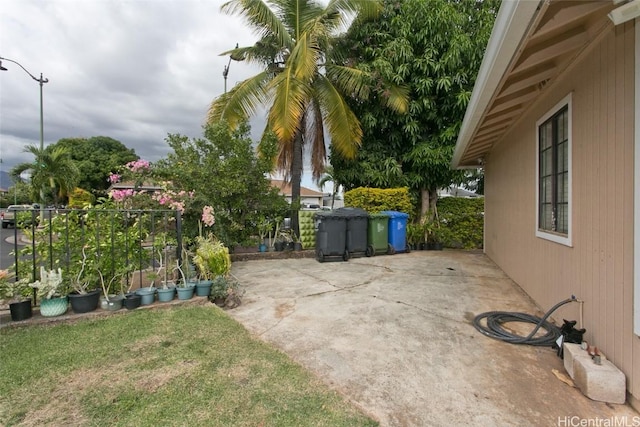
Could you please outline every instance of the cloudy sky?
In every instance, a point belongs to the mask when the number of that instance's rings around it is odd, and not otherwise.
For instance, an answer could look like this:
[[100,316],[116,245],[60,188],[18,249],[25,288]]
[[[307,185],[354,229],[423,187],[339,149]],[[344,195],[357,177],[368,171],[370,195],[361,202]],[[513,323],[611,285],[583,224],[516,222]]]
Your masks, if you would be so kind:
[[[253,44],[256,39],[240,18],[220,13],[221,0],[3,0],[0,9],[0,56],[18,62],[38,79],[41,73],[49,82],[43,85],[45,146],[67,137],[109,136],[134,149],[140,157],[153,161],[162,157],[170,150],[164,140],[168,133],[178,133],[192,137],[200,137],[208,106],[212,99],[224,92],[223,70],[229,59],[218,54],[234,47]],[[0,72],[0,153],[3,171],[8,171],[16,163],[32,160],[22,149],[29,144],[39,145],[39,84],[15,64],[4,60],[1,64],[9,70]],[[232,62],[227,83],[229,89],[237,82],[255,74],[257,70],[248,64]],[[256,138],[262,130],[261,117],[252,120]]]

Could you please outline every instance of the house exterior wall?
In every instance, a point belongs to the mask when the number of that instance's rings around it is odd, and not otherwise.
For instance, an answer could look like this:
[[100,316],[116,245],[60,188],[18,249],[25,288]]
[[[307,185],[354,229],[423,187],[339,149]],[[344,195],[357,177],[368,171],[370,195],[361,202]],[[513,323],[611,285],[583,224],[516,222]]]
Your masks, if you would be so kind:
[[[640,396],[640,338],[633,333],[634,161],[634,133],[635,47],[634,22],[609,28],[607,34],[593,46],[568,70],[543,92],[528,111],[493,149],[485,160],[485,252],[545,311],[559,301],[574,295],[583,301],[585,339],[602,349],[608,358],[626,374],[628,390],[636,404]],[[536,237],[537,193],[536,170],[536,122],[569,93],[572,101],[572,213],[571,218],[572,238],[571,247]],[[560,308],[552,317],[557,321],[580,318],[579,304],[573,303]]]

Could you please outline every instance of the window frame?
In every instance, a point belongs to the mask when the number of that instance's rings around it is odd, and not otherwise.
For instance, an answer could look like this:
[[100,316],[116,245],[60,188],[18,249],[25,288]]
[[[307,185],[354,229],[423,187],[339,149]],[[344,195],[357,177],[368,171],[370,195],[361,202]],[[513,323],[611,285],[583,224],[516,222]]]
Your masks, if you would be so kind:
[[[536,173],[535,186],[536,202],[535,207],[536,211],[535,216],[535,236],[540,238],[571,247],[572,243],[572,182],[572,93],[570,93],[545,114],[536,122],[535,132],[536,136]],[[567,149],[568,163],[567,178],[568,182],[567,207],[567,233],[561,233],[543,229],[540,226],[540,130],[541,126],[558,113],[565,108],[567,109]],[[556,174],[556,168],[554,167],[554,174]]]

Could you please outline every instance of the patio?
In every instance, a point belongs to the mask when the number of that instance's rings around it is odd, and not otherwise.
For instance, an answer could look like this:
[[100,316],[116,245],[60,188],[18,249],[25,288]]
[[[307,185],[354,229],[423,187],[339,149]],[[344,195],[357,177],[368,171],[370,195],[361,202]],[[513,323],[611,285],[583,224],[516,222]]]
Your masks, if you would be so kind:
[[408,254],[353,259],[348,262],[319,263],[312,259],[290,259],[234,262],[232,272],[246,288],[242,306],[227,312],[260,338],[275,345],[386,426],[476,425],[489,426],[520,425],[543,426],[574,425],[581,420],[610,419],[622,420],[629,425],[639,416],[629,405],[614,405],[590,400],[578,390],[562,382],[554,375],[553,370],[565,373],[562,361],[551,348],[512,345],[482,336],[471,324],[476,315],[491,310],[519,311],[542,316],[541,312],[517,285],[480,252],[444,251],[419,251]]

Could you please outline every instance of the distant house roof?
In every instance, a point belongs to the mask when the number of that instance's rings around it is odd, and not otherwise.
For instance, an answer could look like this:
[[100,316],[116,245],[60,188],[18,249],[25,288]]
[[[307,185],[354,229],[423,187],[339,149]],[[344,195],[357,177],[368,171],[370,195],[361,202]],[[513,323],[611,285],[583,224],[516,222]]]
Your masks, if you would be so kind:
[[[282,180],[275,180],[271,179],[271,185],[276,188],[280,190],[280,194],[291,197],[292,192],[290,184]],[[320,192],[301,186],[300,191],[300,197],[323,197],[324,193]]]
[[116,190],[132,189],[136,189],[139,191],[158,191],[164,188],[161,186],[150,183],[144,183],[140,185],[136,186],[135,182],[131,181],[126,182],[120,182],[113,184],[109,187],[107,191]]

